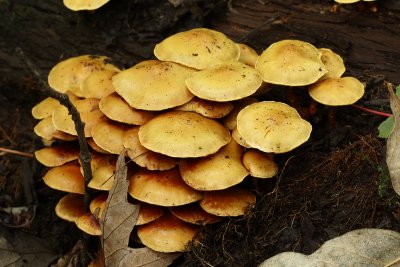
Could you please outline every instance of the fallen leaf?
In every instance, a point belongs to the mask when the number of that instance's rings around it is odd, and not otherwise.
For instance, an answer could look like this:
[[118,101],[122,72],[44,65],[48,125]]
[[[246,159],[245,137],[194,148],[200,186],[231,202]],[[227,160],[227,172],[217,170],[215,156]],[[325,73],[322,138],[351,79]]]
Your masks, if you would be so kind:
[[150,267],[157,267],[168,266],[176,258],[181,254],[179,253],[162,253],[156,252],[148,248],[140,248],[136,249],[128,247],[130,234],[137,220],[139,209],[139,205],[130,204],[127,200],[129,182],[127,180],[127,167],[124,160],[125,150],[118,157],[114,182],[109,194],[104,211],[100,220],[102,232],[101,240],[105,263],[106,267],[139,267],[143,266]]
[[16,231],[12,234],[6,236],[0,235],[0,267],[6,266],[8,267],[33,266],[47,266],[53,261],[57,258],[44,244],[44,241],[36,237],[23,232]]
[[400,196],[400,98],[394,93],[392,85],[388,83],[388,87],[390,98],[390,103],[394,119],[394,126],[392,131],[387,141],[386,161],[394,190]]
[[391,230],[373,229],[359,229],[347,233],[343,235],[330,240],[326,242],[316,251],[310,255],[305,255],[300,253],[290,252],[285,252],[270,258],[262,263],[259,267],[293,267],[298,266],[307,267],[352,266],[385,267],[390,267],[400,266],[400,233]]
[[[383,138],[388,138],[392,132],[394,127],[394,117],[392,116],[390,116],[379,125],[378,130],[378,137]],[[396,89],[396,95],[400,97],[400,86],[397,86]]]

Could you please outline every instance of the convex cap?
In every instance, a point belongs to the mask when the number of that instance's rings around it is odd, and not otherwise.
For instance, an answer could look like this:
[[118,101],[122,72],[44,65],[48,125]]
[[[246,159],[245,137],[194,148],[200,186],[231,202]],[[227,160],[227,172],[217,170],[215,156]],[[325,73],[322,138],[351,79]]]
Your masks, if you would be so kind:
[[234,42],[221,32],[204,28],[196,28],[188,31],[177,33],[165,39],[160,43],[155,46],[154,54],[159,60],[176,62],[186,66],[198,69],[205,69],[217,64],[227,61],[235,60],[236,61],[239,59],[240,51],[239,45]]
[[302,86],[311,84],[315,82],[327,72],[326,68],[321,60],[321,53],[312,45],[306,42],[298,40],[284,40],[272,44],[261,54],[256,63],[256,69],[260,71],[262,77],[265,82],[273,84],[292,86]]
[[141,144],[148,149],[153,151],[173,157],[185,158],[190,157],[200,157],[215,153],[217,151],[231,140],[230,132],[225,127],[214,120],[204,117],[199,114],[193,112],[177,111],[171,111],[159,115],[140,127],[139,132],[139,139]]
[[237,117],[237,129],[239,133],[251,147],[267,152],[282,153],[290,151],[303,143],[309,139],[311,133],[312,127],[310,123],[301,118],[297,111],[295,109],[284,103],[272,101],[264,101],[247,106],[240,111]]
[[316,101],[325,105],[334,106],[349,105],[354,103],[360,99],[363,95],[365,90],[364,88],[364,84],[355,78],[351,77],[344,77],[340,78],[334,78],[326,79],[310,86],[309,91],[310,96]]

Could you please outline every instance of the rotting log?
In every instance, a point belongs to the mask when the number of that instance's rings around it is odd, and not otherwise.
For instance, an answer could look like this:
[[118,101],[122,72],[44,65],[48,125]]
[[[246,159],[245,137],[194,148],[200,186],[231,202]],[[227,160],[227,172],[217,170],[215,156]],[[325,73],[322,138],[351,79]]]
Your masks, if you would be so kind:
[[200,26],[212,27],[225,33],[234,39],[251,45],[260,52],[273,42],[288,38],[305,40],[319,47],[328,47],[343,56],[348,70],[346,74],[365,79],[384,78],[393,83],[399,83],[398,65],[400,61],[400,13],[397,1],[385,1],[385,6],[379,6],[379,12],[361,11],[352,6],[343,7],[336,14],[330,11],[333,2],[312,0],[302,1],[282,1],[278,0],[264,1],[247,0],[229,1],[229,9],[226,1],[183,1],[184,5],[175,7],[168,1],[144,1],[114,0],[100,9],[93,12],[73,12],[65,8],[59,0],[38,1],[6,0],[0,2],[0,71],[3,82],[20,80],[28,75],[22,61],[15,53],[15,48],[20,47],[45,75],[53,65],[67,57],[84,54],[100,54],[108,56],[123,67],[128,67],[142,60],[151,58],[153,46],[163,38],[177,31]]

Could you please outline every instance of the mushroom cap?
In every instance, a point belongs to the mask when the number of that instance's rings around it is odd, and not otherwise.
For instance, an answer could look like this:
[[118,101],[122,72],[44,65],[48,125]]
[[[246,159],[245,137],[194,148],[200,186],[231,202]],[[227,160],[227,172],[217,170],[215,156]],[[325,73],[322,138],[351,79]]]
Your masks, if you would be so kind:
[[267,152],[282,153],[290,151],[303,143],[309,139],[311,133],[312,127],[310,123],[300,117],[298,113],[295,109],[284,103],[272,101],[264,101],[249,105],[241,110],[237,117],[237,129],[239,133],[251,147],[256,148],[262,151]]
[[177,159],[158,153],[149,150],[144,147],[140,144],[138,133],[139,131],[139,127],[134,127],[127,130],[124,135],[123,142],[124,148],[128,149],[127,153],[131,160],[141,167],[145,168],[149,170],[157,170],[162,171],[171,169],[177,165]]
[[81,216],[85,213],[84,206],[84,200],[82,195],[74,194],[68,194],[64,196],[58,201],[58,202],[55,208],[56,215],[62,219],[67,221],[74,222]]
[[83,97],[88,98],[96,98],[101,99],[106,96],[114,92],[115,89],[112,83],[112,77],[120,71],[114,70],[106,69],[98,71],[92,73],[87,76],[80,85],[80,92]]
[[278,172],[278,165],[274,162],[273,158],[265,153],[255,149],[251,149],[246,151],[243,156],[242,160],[244,165],[249,172],[251,176],[259,178],[270,178],[275,176]]
[[314,84],[309,87],[309,93],[312,98],[316,101],[325,105],[334,106],[349,105],[354,103],[360,99],[363,95],[365,90],[364,88],[364,84],[355,78],[351,77],[343,77],[341,78],[332,78],[324,80]]
[[200,207],[198,203],[194,203],[186,205],[183,206],[171,207],[170,210],[173,215],[185,222],[193,224],[202,225],[214,223],[220,221],[222,218],[218,216],[208,213]]
[[273,84],[292,86],[302,86],[311,84],[315,82],[324,75],[327,71],[321,60],[321,53],[312,45],[306,42],[298,40],[283,40],[272,44],[261,54],[256,63],[256,69],[260,72],[262,77],[265,82]]
[[254,103],[258,103],[259,102],[258,99],[257,99],[253,97],[249,97],[247,98],[246,98],[233,102],[234,107],[232,111],[223,119],[223,125],[227,128],[232,131],[236,128],[237,122],[237,114],[238,114],[240,110],[249,105]]
[[328,72],[321,77],[321,80],[328,78],[339,78],[342,76],[346,69],[343,60],[338,54],[334,53],[331,49],[325,48],[319,48],[318,50],[322,53],[321,58],[322,61],[326,68]]
[[52,168],[44,175],[43,180],[45,184],[54,189],[66,192],[80,194],[84,194],[84,178],[80,171],[79,164],[77,163],[70,163],[65,165]]
[[64,5],[69,9],[74,11],[87,10],[94,10],[99,8],[110,1],[111,0],[63,0]]
[[96,144],[92,138],[86,138],[87,142],[91,148],[95,151],[99,153],[106,154],[111,154],[111,153],[101,148]]
[[249,66],[254,67],[255,67],[255,65],[259,55],[258,54],[254,49],[247,45],[242,43],[239,43],[240,50],[240,54],[239,61]]
[[157,115],[156,113],[149,111],[135,109],[128,105],[128,103],[120,96],[116,92],[101,99],[99,106],[100,110],[111,120],[128,124],[141,125],[148,121]]
[[149,171],[142,168],[131,177],[128,191],[131,196],[136,199],[147,203],[162,206],[174,206],[183,205],[197,201],[202,198],[202,194],[187,185],[182,179],[178,169],[174,167],[174,169],[163,171]]
[[221,102],[230,101],[241,99],[254,94],[262,84],[262,78],[256,69],[240,62],[225,62],[201,71],[196,72],[186,79],[186,84],[190,92],[200,98],[208,100]]
[[79,155],[79,148],[74,144],[64,144],[50,147],[46,147],[35,151],[35,158],[42,164],[48,167],[53,167],[60,166],[68,162],[78,159]]
[[[92,128],[104,115],[98,108],[99,99],[91,98],[86,98],[88,99],[77,100],[74,104],[80,115],[81,119],[84,124],[85,137],[91,137]],[[65,106],[61,105],[55,109],[52,118],[53,124],[56,129],[63,132],[73,135],[77,135],[74,123],[70,114],[68,110]]]
[[132,107],[137,109],[157,111],[175,107],[183,104],[191,100],[195,96],[186,88],[185,79],[196,70],[171,62],[163,62],[160,61],[141,65],[139,67],[135,66],[127,70],[122,71],[113,77],[113,84],[117,93],[124,98],[127,103]]
[[157,116],[140,127],[139,132],[139,139],[141,144],[149,150],[173,157],[185,158],[188,157],[201,157],[214,153],[229,142],[231,138],[229,131],[223,126],[214,120],[202,116],[194,112],[176,111],[170,111]]
[[166,210],[164,207],[153,205],[146,203],[140,203],[139,212],[137,220],[136,225],[143,225],[151,222],[156,220],[162,216],[163,216]]
[[[96,212],[99,212],[97,214],[97,218],[101,218],[103,212],[105,208],[108,195],[107,193],[101,193],[101,194],[94,198],[90,203],[89,208],[91,213],[95,215]],[[97,210],[98,208],[98,211]]]
[[120,154],[124,148],[123,143],[123,139],[125,132],[127,128],[125,125],[115,122],[106,118],[103,118],[96,123],[92,128],[91,136],[92,136],[94,142],[101,148],[110,153],[115,154]]
[[118,68],[109,63],[109,58],[102,56],[98,56],[85,55],[81,56],[73,57],[58,63],[51,70],[48,76],[48,83],[50,87],[57,91],[62,93],[71,92],[78,96],[81,96],[80,86],[83,81],[92,73],[98,71],[105,70],[105,69],[118,71]]
[[86,233],[90,235],[96,236],[100,236],[102,233],[99,222],[95,216],[89,212],[88,212],[79,217],[75,222],[75,223],[79,229]]
[[33,107],[31,112],[33,117],[36,119],[43,119],[52,116],[54,109],[60,105],[59,101],[51,97],[47,97],[47,98],[43,100],[37,104]]
[[35,125],[34,130],[35,134],[42,138],[46,140],[53,140],[54,138],[54,134],[57,130],[54,126],[52,121],[52,117],[50,116],[51,117],[47,117],[41,120]]
[[159,60],[176,62],[177,63],[197,69],[206,69],[212,66],[226,61],[237,60],[239,59],[240,51],[239,45],[234,42],[221,32],[204,28],[197,28],[190,30],[177,33],[165,39],[154,47],[154,54]]
[[205,192],[204,197],[200,202],[200,206],[207,212],[219,216],[237,216],[244,215],[249,207],[253,206],[256,202],[256,198],[254,194],[249,190],[244,188],[236,187],[233,187],[223,190]]
[[168,253],[171,252],[186,251],[189,244],[195,236],[199,229],[197,226],[183,222],[170,213],[166,213],[165,215],[154,221],[150,223],[143,225],[137,227],[137,232],[138,236],[144,245],[155,251]]
[[[116,155],[108,155],[93,153],[91,161],[92,179],[88,182],[88,187],[99,190],[103,190],[107,191],[111,190],[114,180],[114,176],[116,165]],[[83,173],[83,169],[81,167],[81,173]]]
[[233,108],[233,105],[229,102],[221,102],[211,101],[194,97],[193,99],[186,103],[182,105],[175,108],[174,110],[186,111],[190,111],[201,114],[202,116],[215,119],[217,118],[221,118],[225,116],[231,112]]
[[237,129],[236,126],[232,131],[231,136],[232,134],[232,137],[235,141],[237,143],[241,146],[245,148],[251,148],[251,147],[240,134]]
[[187,159],[182,159],[179,165],[180,172],[185,183],[194,189],[207,191],[212,190],[219,190],[227,188],[242,182],[248,174],[248,172],[243,165],[241,159],[243,150],[233,139],[229,144],[223,147],[216,153],[203,158]]

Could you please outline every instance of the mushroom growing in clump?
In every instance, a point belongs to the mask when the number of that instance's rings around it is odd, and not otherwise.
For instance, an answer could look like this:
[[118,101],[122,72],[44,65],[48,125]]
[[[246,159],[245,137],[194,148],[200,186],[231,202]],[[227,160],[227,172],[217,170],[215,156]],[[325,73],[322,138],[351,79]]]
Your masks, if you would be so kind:
[[66,7],[74,11],[87,10],[94,10],[99,8],[109,2],[111,0],[64,0],[63,2]]

